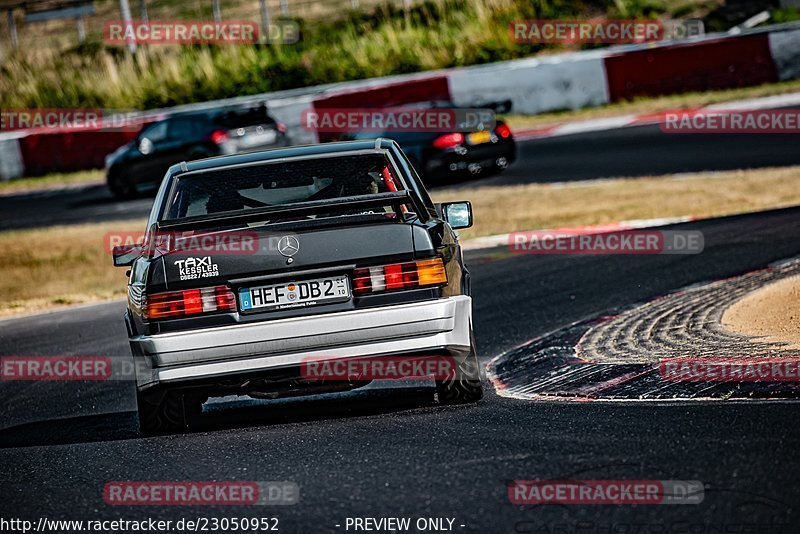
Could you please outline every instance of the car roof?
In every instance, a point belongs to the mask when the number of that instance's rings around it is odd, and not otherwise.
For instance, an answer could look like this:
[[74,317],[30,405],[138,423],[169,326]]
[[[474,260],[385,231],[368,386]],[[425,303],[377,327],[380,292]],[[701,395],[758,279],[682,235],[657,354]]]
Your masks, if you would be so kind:
[[168,172],[169,175],[181,174],[187,172],[213,169],[235,165],[249,164],[274,160],[321,155],[345,155],[350,152],[365,151],[381,152],[398,145],[394,140],[382,138],[371,140],[349,141],[295,146],[273,149],[257,152],[220,156],[188,162],[184,162],[171,166]]
[[163,118],[164,122],[165,121],[173,119],[192,118],[199,117],[203,118],[212,117],[219,113],[218,111],[214,110],[205,110],[203,111],[191,111],[181,112],[175,113]]
[[228,115],[245,115],[252,112],[262,110],[269,112],[267,106],[236,106],[232,107],[216,108],[210,109],[185,111],[174,113],[162,118],[161,121],[166,121],[171,119],[184,118],[207,118],[211,119]]

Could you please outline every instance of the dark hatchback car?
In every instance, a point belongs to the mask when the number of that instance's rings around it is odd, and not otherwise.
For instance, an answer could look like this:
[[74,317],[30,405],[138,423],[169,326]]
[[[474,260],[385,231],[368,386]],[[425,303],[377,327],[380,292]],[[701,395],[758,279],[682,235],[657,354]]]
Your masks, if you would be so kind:
[[286,146],[286,126],[269,115],[264,105],[252,108],[204,111],[180,114],[147,125],[132,142],[125,145],[106,158],[107,183],[113,195],[118,198],[130,198],[156,189],[170,166],[181,161],[188,161],[215,156]]
[[[434,132],[363,132],[346,135],[347,139],[357,140],[361,139],[388,138],[395,140],[429,184],[439,183],[444,184],[460,177],[471,176],[486,176],[501,172],[515,161],[517,150],[516,143],[509,127],[502,120],[497,120],[492,128],[486,128],[471,132],[448,131]],[[408,105],[403,107],[459,109],[450,102],[423,102]],[[510,104],[501,103],[493,107],[500,108],[507,106],[510,110]]]
[[208,159],[171,166],[155,199],[144,244],[115,248],[114,265],[130,266],[126,323],[137,372],[138,420],[143,431],[183,430],[202,416],[202,405],[209,397],[234,394],[268,398],[354,389],[369,383],[369,376],[309,377],[303,366],[309,361],[348,362],[386,358],[446,358],[453,365],[434,376],[440,403],[477,402],[483,392],[473,337],[470,282],[455,229],[471,226],[472,214],[469,202],[434,204],[398,144],[382,139],[296,147]]

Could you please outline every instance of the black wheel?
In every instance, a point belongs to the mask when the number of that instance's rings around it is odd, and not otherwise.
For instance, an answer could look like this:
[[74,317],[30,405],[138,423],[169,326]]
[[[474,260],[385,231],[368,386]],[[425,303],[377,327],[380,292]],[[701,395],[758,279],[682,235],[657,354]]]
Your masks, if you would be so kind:
[[500,157],[493,165],[491,170],[490,175],[494,175],[499,174],[505,171],[508,167],[510,163],[506,157]]
[[472,350],[468,356],[456,359],[456,369],[452,369],[451,376],[444,380],[436,380],[436,387],[440,404],[458,404],[478,402],[483,396],[483,387],[481,382],[479,361],[475,349],[474,337],[471,335]]
[[122,172],[109,173],[107,180],[107,184],[113,196],[118,199],[131,199],[137,197],[137,192],[135,187],[131,180]]
[[141,432],[146,433],[181,432],[189,430],[196,419],[201,413],[204,399],[196,395],[178,390],[174,391],[167,390],[158,393],[148,394],[137,393],[137,399],[139,426]]

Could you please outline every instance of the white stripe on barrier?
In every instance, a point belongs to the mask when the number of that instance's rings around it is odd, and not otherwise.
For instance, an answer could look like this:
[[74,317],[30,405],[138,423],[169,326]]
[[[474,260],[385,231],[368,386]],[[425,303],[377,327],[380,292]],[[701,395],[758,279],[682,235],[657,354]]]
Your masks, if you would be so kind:
[[19,144],[19,136],[9,136],[7,139],[0,141],[0,180],[9,180],[15,178],[23,177],[25,169]]
[[772,57],[776,65],[780,80],[784,81],[794,79],[800,77],[800,29],[791,31],[771,32],[769,35],[769,45]]
[[512,103],[512,113],[535,114],[550,111],[598,106],[609,103],[609,98],[603,59],[606,54],[602,50],[570,54],[565,54],[537,59],[527,59],[453,70],[448,73],[451,95],[456,105],[478,106],[484,103],[510,99]]

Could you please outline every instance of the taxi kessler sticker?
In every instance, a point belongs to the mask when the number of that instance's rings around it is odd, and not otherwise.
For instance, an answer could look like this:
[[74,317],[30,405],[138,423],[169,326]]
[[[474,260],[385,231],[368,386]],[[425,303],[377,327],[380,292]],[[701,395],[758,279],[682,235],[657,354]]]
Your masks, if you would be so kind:
[[256,309],[261,310],[282,309],[312,306],[320,304],[350,300],[350,290],[347,275],[327,278],[285,283],[249,288],[243,288],[239,289],[240,306],[243,311]]
[[213,263],[211,255],[202,257],[189,257],[183,260],[178,260],[173,263],[178,268],[180,280],[187,280],[219,276],[219,268],[217,264]]

